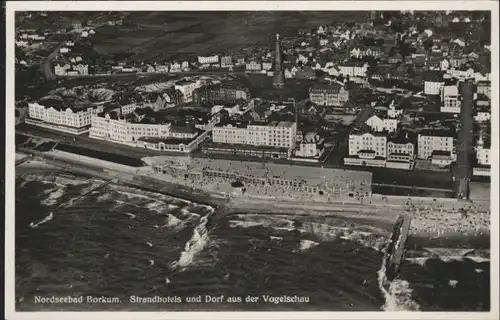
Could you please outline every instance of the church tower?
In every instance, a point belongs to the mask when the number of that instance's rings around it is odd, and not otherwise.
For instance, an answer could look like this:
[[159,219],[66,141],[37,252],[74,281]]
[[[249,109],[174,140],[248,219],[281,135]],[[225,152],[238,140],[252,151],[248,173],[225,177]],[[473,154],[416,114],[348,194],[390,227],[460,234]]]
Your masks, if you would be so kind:
[[279,34],[276,34],[276,40],[275,61],[275,66],[274,71],[275,75],[273,81],[273,86],[276,88],[283,88],[284,86],[284,76],[281,59],[281,54],[280,41]]

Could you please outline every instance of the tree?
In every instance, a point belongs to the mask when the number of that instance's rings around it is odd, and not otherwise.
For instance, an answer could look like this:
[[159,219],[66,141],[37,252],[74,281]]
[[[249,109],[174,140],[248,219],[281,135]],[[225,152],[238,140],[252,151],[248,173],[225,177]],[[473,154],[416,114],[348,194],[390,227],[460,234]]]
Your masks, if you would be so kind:
[[423,43],[424,48],[426,51],[430,51],[431,50],[433,45],[433,41],[429,39],[426,39]]

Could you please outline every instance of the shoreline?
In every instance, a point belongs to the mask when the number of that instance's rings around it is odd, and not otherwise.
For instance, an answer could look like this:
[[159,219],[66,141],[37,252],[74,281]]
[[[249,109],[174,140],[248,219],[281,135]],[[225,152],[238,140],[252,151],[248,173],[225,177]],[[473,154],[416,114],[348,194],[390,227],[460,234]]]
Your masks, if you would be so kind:
[[[224,216],[239,214],[260,214],[300,216],[308,216],[312,215],[334,217],[341,219],[362,221],[370,225],[375,225],[386,230],[392,230],[393,225],[400,214],[405,213],[408,209],[400,205],[388,204],[390,205],[347,202],[329,203],[310,202],[306,203],[290,200],[277,200],[234,196],[230,197],[214,192],[193,188],[170,181],[139,174],[140,168],[125,168],[128,172],[122,171],[120,167],[105,169],[95,163],[89,163],[80,158],[65,159],[54,153],[50,154],[40,154],[35,159],[16,167],[16,173],[39,171],[44,174],[49,170],[59,171],[86,176],[117,180],[126,187],[138,188],[145,191],[163,194],[214,207],[215,211],[215,219],[220,213]],[[450,238],[489,237],[490,231],[483,229],[481,235],[464,235],[462,230],[443,233],[430,230],[416,230],[410,233],[410,237],[427,239],[432,242]]]

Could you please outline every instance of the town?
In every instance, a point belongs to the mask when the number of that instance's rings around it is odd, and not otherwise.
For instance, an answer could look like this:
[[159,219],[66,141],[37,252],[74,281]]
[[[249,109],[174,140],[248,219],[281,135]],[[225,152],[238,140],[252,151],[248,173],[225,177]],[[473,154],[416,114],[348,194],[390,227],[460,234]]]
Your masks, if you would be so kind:
[[[186,55],[185,59],[155,59],[103,58],[97,46],[99,35],[110,28],[135,28],[140,31],[142,26],[120,16],[97,22],[76,20],[56,30],[16,29],[16,68],[21,71],[39,63],[47,81],[62,83],[59,87],[34,98],[28,94],[16,101],[17,133],[25,136],[49,137],[55,141],[50,148],[57,148],[56,144],[110,151],[115,145],[118,154],[139,155],[162,155],[240,161],[264,161],[283,166],[314,167],[373,172],[373,187],[380,193],[403,195],[433,194],[432,189],[445,191],[437,194],[463,199],[474,197],[475,189],[469,184],[488,180],[491,164],[491,117],[490,40],[485,29],[489,18],[485,13],[449,12],[367,12],[357,21],[334,22],[292,32],[268,35],[268,45],[242,47],[229,51]],[[161,78],[135,86],[119,84],[122,77],[146,78],[150,76]],[[327,192],[322,183],[306,186],[309,192]],[[82,85],[73,88],[62,86],[68,81],[81,81]],[[41,60],[36,51],[53,52]],[[28,19],[48,13],[29,13]],[[60,139],[54,138],[54,132],[61,132]],[[417,179],[419,174],[430,178]],[[286,185],[298,185],[292,181]]]

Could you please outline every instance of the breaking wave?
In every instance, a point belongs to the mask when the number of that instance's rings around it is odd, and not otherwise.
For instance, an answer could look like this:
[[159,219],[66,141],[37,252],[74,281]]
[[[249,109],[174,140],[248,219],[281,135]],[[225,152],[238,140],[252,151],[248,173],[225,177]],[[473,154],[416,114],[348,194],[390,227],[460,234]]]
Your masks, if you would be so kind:
[[37,227],[50,221],[53,220],[53,214],[51,211],[50,214],[40,221],[36,223],[31,222],[30,225],[31,228],[37,228]]
[[385,304],[381,307],[385,311],[420,311],[420,307],[419,304],[412,300],[412,289],[411,289],[408,281],[401,279],[393,279],[390,283],[386,289],[387,278],[386,271],[386,260],[384,255],[381,267],[378,272],[378,282],[380,290],[382,293],[385,300]]
[[299,245],[299,249],[297,250],[303,251],[307,250],[318,245],[319,245],[319,243],[309,240],[301,240]]
[[201,218],[199,224],[194,228],[192,236],[187,242],[184,250],[181,254],[179,260],[173,263],[172,268],[183,270],[193,263],[195,257],[208,245],[209,241],[209,233],[206,227],[208,220],[208,215]]

